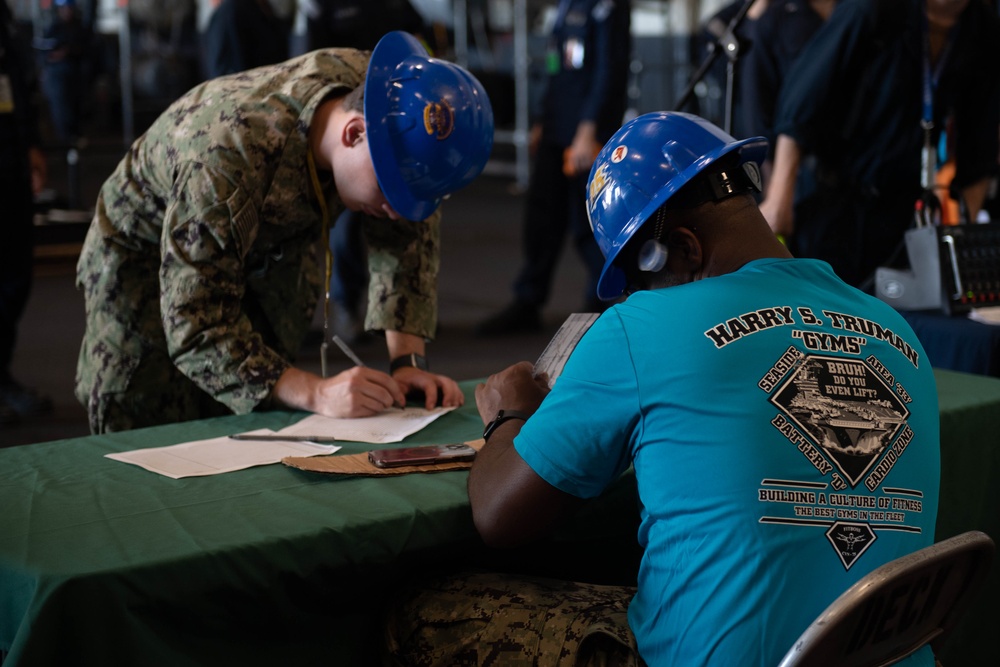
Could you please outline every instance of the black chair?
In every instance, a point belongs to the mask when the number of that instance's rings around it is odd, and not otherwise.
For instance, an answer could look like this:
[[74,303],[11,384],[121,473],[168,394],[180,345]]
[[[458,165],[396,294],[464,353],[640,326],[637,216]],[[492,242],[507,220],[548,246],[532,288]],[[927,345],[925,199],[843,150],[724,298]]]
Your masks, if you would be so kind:
[[809,626],[786,654],[778,667],[877,667],[893,665],[929,643],[936,654],[946,638],[968,607],[989,571],[995,547],[993,540],[983,532],[971,531],[942,541],[879,567],[861,579],[833,602]]

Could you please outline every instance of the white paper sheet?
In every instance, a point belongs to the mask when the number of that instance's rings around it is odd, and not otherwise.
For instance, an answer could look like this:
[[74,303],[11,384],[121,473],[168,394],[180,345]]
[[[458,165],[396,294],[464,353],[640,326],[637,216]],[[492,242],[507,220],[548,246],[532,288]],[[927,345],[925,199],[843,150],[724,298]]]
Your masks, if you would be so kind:
[[318,415],[311,415],[291,426],[281,429],[277,433],[284,435],[311,435],[333,437],[339,440],[381,444],[399,442],[408,436],[422,429],[454,408],[436,408],[429,410],[422,408],[408,407],[404,409],[390,409],[372,417],[360,418],[331,418]]
[[598,318],[601,313],[571,313],[557,331],[535,363],[534,368],[535,377],[544,373],[548,376],[548,386],[552,388],[565,366],[571,354],[583,336]]
[[992,306],[988,307],[973,308],[968,314],[968,318],[983,323],[994,325],[1000,325],[1000,306]]
[[[323,445],[306,442],[272,441],[253,441],[237,440],[225,437],[196,441],[163,447],[142,449],[104,455],[108,458],[136,465],[156,473],[176,479],[184,477],[214,475],[261,465],[280,463],[283,458],[290,456],[311,456],[332,454],[342,447],[335,445]],[[273,434],[269,429],[249,432],[256,434]]]

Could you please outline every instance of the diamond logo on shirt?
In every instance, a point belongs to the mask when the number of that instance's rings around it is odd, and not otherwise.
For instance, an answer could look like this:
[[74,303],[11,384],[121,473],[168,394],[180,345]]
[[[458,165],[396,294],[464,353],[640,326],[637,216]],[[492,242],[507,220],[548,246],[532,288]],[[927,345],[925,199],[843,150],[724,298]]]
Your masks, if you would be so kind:
[[859,484],[905,427],[909,411],[897,394],[863,361],[846,358],[807,355],[770,398],[771,402],[813,442],[837,468],[853,489]]
[[834,548],[846,570],[849,570],[854,563],[874,542],[877,538],[876,534],[867,524],[835,522],[826,533],[826,537]]

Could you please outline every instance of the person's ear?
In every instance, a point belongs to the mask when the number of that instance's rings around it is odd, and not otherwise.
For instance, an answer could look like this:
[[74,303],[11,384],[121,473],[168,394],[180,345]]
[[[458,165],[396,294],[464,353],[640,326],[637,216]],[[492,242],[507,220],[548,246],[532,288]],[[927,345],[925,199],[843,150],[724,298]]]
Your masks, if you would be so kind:
[[685,227],[677,227],[669,231],[667,238],[667,244],[669,251],[669,261],[672,272],[679,276],[694,273],[701,268],[703,261],[703,250],[699,239],[693,231]]
[[366,129],[364,119],[360,116],[354,116],[345,123],[342,135],[342,142],[345,147],[353,147],[364,141]]

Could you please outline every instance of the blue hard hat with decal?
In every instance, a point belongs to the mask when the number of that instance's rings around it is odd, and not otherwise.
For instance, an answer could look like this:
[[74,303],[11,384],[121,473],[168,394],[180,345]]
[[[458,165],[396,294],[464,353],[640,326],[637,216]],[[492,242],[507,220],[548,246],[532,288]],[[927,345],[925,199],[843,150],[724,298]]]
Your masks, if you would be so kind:
[[482,172],[493,147],[494,124],[491,104],[481,83],[465,69],[453,63],[430,57],[415,37],[401,30],[384,35],[373,50],[366,75],[364,112],[369,148],[378,182],[390,206],[404,218],[421,221],[435,211],[443,198],[467,185]]
[[587,210],[592,232],[606,260],[598,283],[597,296],[605,301],[621,296],[627,286],[625,274],[614,262],[621,250],[646,220],[687,183],[721,157],[737,150],[740,164],[750,161],[760,164],[766,156],[767,140],[761,136],[739,141],[703,118],[683,112],[653,112],[637,117],[622,126],[601,150],[592,167],[588,181]]

